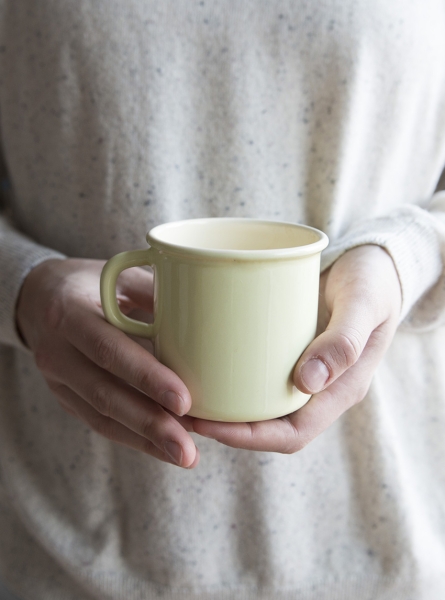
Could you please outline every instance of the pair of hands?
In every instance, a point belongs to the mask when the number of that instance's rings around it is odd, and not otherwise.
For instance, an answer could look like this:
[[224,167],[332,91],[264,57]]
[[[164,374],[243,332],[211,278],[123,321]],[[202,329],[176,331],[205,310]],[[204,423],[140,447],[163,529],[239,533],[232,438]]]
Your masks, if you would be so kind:
[[[191,403],[191,397],[185,385],[175,373],[157,361],[150,352],[128,336],[105,321],[100,303],[99,280],[104,261],[82,259],[48,260],[35,267],[24,281],[17,305],[17,325],[49,387],[63,408],[89,425],[92,429],[109,439],[181,467],[192,468],[199,463],[199,452],[188,432],[192,431],[236,448],[287,453],[297,452],[327,428],[345,411],[363,399],[368,389],[374,372],[390,343],[397,327],[401,309],[401,293],[399,281],[392,259],[381,247],[369,245],[355,248],[343,254],[320,279],[319,334],[300,357],[294,371],[294,383],[301,391],[314,394],[306,405],[291,415],[273,420],[251,423],[224,423],[208,421],[187,416]],[[127,314],[138,311],[152,312],[152,275],[138,267],[123,272],[118,281],[118,300],[122,311]]]

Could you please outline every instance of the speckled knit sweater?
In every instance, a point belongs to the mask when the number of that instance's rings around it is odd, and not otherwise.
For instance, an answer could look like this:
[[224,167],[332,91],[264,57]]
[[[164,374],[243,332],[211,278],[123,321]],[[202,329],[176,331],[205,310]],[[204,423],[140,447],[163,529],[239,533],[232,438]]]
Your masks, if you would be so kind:
[[[387,600],[442,600],[445,596],[445,194],[435,192],[445,161],[445,4],[440,0],[376,0],[255,0],[75,0],[0,0],[0,118],[4,174],[0,228],[0,577],[25,600]],[[23,279],[35,265],[51,256],[107,258],[121,250],[143,247],[145,231],[162,222],[202,216],[244,216],[303,222],[325,230],[333,242],[322,258],[324,268],[354,244],[375,243],[384,246],[394,259],[403,289],[403,322],[364,399],[300,453],[290,456],[239,451],[199,437],[201,464],[188,472],[108,442],[65,413],[50,392],[14,329],[14,308]]]

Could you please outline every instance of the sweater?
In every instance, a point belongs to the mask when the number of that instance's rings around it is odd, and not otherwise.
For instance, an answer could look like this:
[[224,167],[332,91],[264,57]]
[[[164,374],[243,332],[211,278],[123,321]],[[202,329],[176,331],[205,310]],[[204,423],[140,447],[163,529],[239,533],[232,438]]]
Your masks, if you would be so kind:
[[[445,596],[445,193],[439,190],[445,160],[445,6],[440,0],[385,1],[327,0],[192,0],[78,0],[74,2],[0,0],[0,109],[2,192],[0,227],[0,576],[23,600],[442,600]],[[48,258],[76,257],[106,259],[120,251],[144,247],[145,232],[161,222],[211,216],[249,217],[305,223],[325,231],[332,242],[321,258],[325,270],[345,251],[360,244],[379,244],[391,254],[402,286],[403,303],[400,327],[376,373],[366,398],[299,453],[288,455],[237,450],[192,433],[202,457],[196,470],[182,470],[104,439],[61,409],[16,331],[15,308],[22,283],[31,269]]]

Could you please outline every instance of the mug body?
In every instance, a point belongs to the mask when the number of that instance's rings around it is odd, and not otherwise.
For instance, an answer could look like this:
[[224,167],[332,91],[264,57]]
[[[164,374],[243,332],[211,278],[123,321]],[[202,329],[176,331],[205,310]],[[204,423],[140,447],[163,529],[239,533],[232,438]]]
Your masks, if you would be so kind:
[[177,373],[187,386],[193,399],[190,415],[206,419],[226,421],[256,421],[274,418],[291,413],[306,403],[311,396],[301,393],[292,383],[292,373],[298,358],[314,337],[317,321],[320,257],[321,251],[327,244],[326,235],[314,229],[294,224],[241,219],[200,219],[162,225],[153,229],[147,237],[150,244],[155,275],[155,356],[164,364]]

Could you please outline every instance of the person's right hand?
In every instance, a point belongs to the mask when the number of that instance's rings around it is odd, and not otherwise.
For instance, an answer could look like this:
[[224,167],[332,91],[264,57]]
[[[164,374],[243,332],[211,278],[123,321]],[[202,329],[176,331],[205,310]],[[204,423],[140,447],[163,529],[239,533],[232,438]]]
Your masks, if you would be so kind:
[[[192,430],[189,417],[183,417],[191,407],[190,393],[177,375],[156,360],[153,355],[104,319],[100,301],[99,284],[103,261],[79,259],[50,259],[33,268],[24,281],[17,305],[17,325],[22,336],[34,355],[37,366],[42,373],[50,389],[63,407],[106,438],[151,455],[163,461],[189,468],[195,467],[199,460],[199,453],[188,431]],[[125,270],[119,279],[117,292],[121,310],[128,313],[133,309],[152,310],[152,275],[139,267]]]

